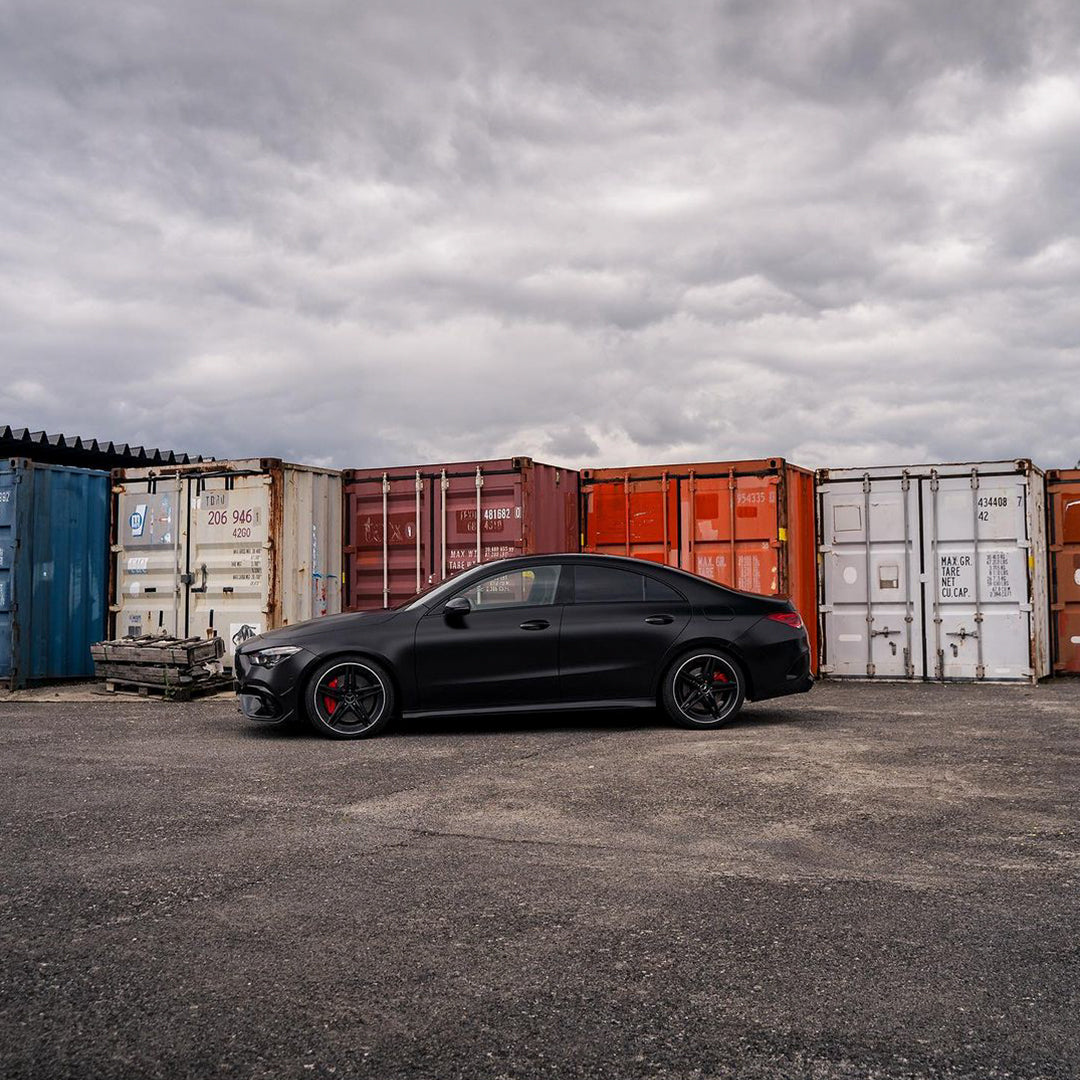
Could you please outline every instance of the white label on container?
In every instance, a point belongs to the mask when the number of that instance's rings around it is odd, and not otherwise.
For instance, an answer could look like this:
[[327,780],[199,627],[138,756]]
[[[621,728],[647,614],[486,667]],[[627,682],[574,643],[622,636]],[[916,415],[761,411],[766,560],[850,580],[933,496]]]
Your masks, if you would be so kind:
[[131,584],[129,590],[130,594],[134,596],[140,595],[141,589],[141,583],[137,581]]
[[1078,585],[1080,585],[1080,567],[1074,573],[1074,582]]
[[837,639],[841,642],[858,642],[862,640],[862,635],[858,634],[840,634]]
[[131,574],[146,574],[148,571],[148,565],[149,557],[129,557],[127,561],[127,572]]
[[1072,636],[1070,640],[1072,644],[1080,645],[1080,636]]
[[858,572],[856,568],[852,566],[847,566],[843,572],[843,578],[846,584],[854,584],[858,579]]

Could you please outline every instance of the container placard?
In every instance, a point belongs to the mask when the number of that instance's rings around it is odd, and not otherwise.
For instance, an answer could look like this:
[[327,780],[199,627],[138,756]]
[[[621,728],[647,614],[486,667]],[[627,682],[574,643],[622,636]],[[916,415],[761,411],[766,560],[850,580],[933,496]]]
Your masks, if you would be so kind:
[[[955,553],[940,553],[938,561],[938,594],[941,602],[974,603],[976,598],[974,553],[969,552]],[[979,602],[994,602],[1018,599],[1022,594],[1015,593],[1016,583],[1013,565],[1013,553],[1007,550],[979,551]],[[1026,580],[1022,586],[1026,592]]]

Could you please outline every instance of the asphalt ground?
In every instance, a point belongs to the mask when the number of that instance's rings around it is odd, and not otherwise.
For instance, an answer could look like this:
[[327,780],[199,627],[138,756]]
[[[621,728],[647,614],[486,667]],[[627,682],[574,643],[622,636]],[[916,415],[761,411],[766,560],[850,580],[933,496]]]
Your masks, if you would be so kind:
[[1076,1077],[1080,1072],[1080,961],[1077,815],[1080,802],[1080,680],[1031,688],[824,684],[800,698],[749,706],[735,725],[712,734],[677,730],[652,713],[402,723],[377,739],[350,744],[257,728],[240,718],[229,698],[182,704],[128,700],[1,702],[0,1076],[7,1077],[355,1077],[483,1080],[496,1077],[751,1078]]

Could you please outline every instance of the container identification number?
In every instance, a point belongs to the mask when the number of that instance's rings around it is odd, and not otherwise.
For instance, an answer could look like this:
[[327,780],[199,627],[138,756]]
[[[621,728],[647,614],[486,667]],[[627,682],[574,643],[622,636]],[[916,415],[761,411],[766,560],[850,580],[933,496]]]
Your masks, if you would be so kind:
[[[255,519],[255,511],[251,508],[244,509],[234,509],[231,514],[231,523],[235,525],[252,523]],[[230,523],[230,516],[228,510],[209,510],[207,524],[213,526],[226,525]]]

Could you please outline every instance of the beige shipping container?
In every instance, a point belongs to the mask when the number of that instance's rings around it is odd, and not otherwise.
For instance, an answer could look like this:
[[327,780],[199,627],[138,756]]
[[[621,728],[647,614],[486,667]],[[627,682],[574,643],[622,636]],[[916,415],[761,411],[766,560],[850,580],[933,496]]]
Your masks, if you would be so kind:
[[235,647],[258,633],[341,611],[341,472],[287,463],[274,459],[252,459],[148,469],[117,470],[113,475],[113,517],[112,632],[119,637],[165,632],[179,636],[221,636],[226,642],[225,666],[229,668]]

